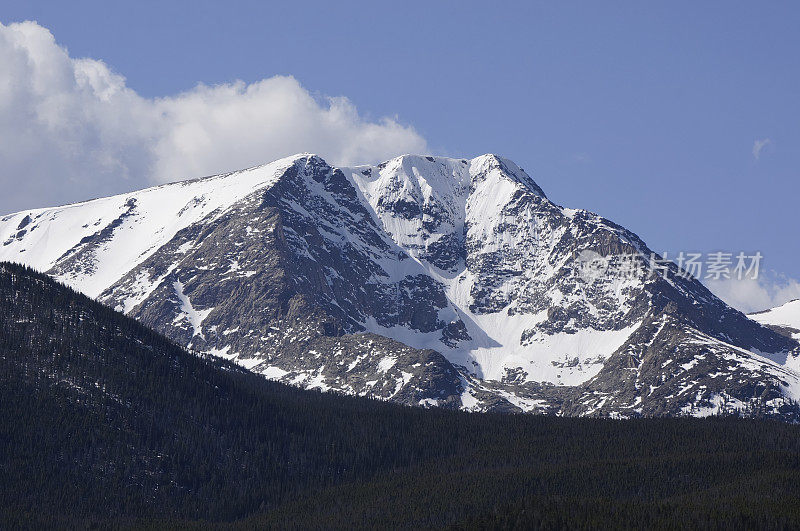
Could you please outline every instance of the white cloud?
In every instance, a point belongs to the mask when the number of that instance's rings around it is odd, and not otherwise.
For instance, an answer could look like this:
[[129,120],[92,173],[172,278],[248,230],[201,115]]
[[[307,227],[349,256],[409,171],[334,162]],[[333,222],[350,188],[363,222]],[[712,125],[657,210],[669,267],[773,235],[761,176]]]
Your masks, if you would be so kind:
[[781,305],[791,300],[800,298],[800,281],[772,272],[760,274],[758,279],[748,279],[738,280],[734,278],[719,280],[707,280],[706,285],[717,296],[731,306],[745,313],[760,311]]
[[764,148],[772,144],[771,138],[765,138],[763,139],[756,139],[753,144],[752,151],[753,156],[756,160],[760,160],[761,153]]
[[158,183],[212,174],[255,165],[300,152],[316,152],[333,164],[372,163],[406,152],[427,153],[426,141],[411,128],[390,117],[375,121],[365,120],[347,98],[315,98],[292,77],[277,76],[247,85],[240,81],[217,86],[200,85],[185,93],[158,99],[143,98],[126,86],[125,79],[97,60],[72,58],[47,29],[32,21],[0,26],[0,188],[0,213],[38,206],[48,206],[126,191]]

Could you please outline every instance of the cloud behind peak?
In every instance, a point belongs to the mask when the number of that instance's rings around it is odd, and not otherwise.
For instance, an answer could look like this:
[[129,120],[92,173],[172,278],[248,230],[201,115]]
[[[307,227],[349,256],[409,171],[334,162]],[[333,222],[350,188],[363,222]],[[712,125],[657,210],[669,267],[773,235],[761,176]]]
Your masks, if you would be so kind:
[[249,84],[239,81],[213,86],[200,84],[185,93],[161,98],[143,98],[126,85],[125,79],[99,60],[71,57],[48,30],[33,21],[0,26],[0,185],[7,191],[0,196],[0,214],[38,206],[49,206],[127,191],[149,185],[228,171],[263,163],[298,152],[316,152],[335,164],[369,163],[387,159],[401,153],[427,153],[427,142],[412,128],[388,117],[373,122],[362,117],[353,103],[345,97],[315,97],[291,76],[276,76]]

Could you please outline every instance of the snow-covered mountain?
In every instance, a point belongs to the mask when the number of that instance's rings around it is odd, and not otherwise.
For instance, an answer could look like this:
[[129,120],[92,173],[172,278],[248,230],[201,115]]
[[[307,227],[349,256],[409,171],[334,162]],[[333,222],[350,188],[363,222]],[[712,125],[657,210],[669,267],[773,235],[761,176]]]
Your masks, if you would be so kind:
[[800,340],[800,299],[795,299],[780,306],[765,311],[753,313],[749,315],[750,318],[784,335]]
[[231,359],[252,370],[295,385],[377,397],[406,403],[483,410],[518,410],[579,415],[711,414],[728,408],[793,417],[800,388],[797,341],[758,324],[729,307],[671,263],[653,272],[651,251],[635,234],[593,213],[556,206],[525,172],[509,161],[490,154],[470,160],[405,155],[376,166],[336,168],[314,155],[299,155],[240,172],[183,182],[62,207],[21,212],[0,218],[0,259],[26,263],[144,322],[190,348]]

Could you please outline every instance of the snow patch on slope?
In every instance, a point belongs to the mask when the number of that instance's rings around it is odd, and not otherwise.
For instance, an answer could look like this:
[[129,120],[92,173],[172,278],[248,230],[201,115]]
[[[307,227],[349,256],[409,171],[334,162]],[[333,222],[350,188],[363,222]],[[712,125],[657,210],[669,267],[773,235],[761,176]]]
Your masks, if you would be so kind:
[[796,299],[782,305],[763,312],[754,313],[748,315],[749,318],[765,325],[770,325],[790,328],[797,331],[791,334],[794,339],[800,340],[800,299]]
[[198,310],[194,308],[189,298],[184,292],[184,285],[179,281],[174,281],[173,287],[181,305],[180,307],[181,313],[175,317],[174,322],[178,322],[184,320],[189,323],[193,330],[193,337],[198,335],[205,340],[202,330],[202,323],[211,312],[213,308],[202,310]]

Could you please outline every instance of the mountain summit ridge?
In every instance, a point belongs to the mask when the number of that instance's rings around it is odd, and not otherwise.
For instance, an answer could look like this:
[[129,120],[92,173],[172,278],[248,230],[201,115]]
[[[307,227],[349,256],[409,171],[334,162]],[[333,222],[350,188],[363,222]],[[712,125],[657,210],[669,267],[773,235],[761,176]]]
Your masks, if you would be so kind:
[[[187,347],[234,360],[253,371],[296,385],[419,404],[482,410],[518,410],[560,414],[626,416],[757,411],[764,414],[793,415],[792,403],[800,394],[796,341],[758,324],[723,303],[696,280],[683,277],[675,264],[664,264],[665,276],[647,268],[654,255],[637,235],[593,213],[556,206],[530,176],[511,161],[490,153],[471,159],[404,155],[374,166],[334,167],[317,155],[302,154],[234,173],[171,184],[66,207],[28,211],[0,218],[0,258],[25,262],[138,319]],[[600,277],[584,276],[581,261],[588,252],[609,268]],[[629,276],[616,275],[625,256],[639,267]]]

